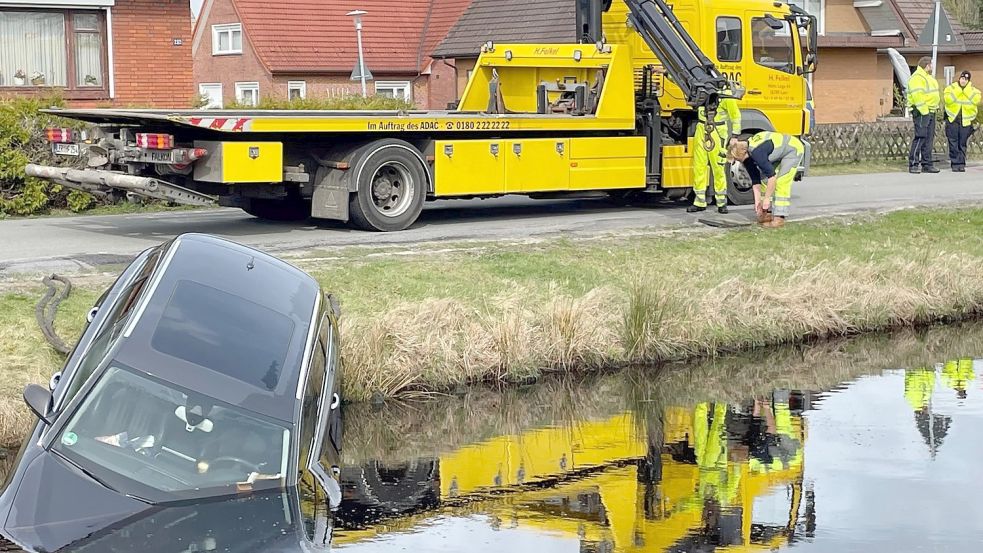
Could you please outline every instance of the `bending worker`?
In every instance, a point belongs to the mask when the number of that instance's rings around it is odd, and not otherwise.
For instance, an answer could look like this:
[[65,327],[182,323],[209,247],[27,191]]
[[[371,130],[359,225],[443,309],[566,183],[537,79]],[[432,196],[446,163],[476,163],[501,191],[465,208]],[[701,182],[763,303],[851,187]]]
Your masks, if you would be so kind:
[[909,156],[909,173],[918,173],[920,164],[922,173],[938,173],[939,169],[935,168],[932,154],[932,150],[935,136],[935,117],[940,103],[939,86],[938,82],[930,73],[932,69],[932,62],[930,57],[925,56],[919,60],[917,69],[908,81],[907,90],[908,103],[911,107],[914,125],[914,136],[911,144]]
[[[791,186],[804,155],[805,149],[803,143],[794,136],[768,131],[755,134],[746,141],[737,139],[729,148],[728,160],[742,162],[747,170],[752,182],[755,202],[755,209],[759,223],[768,228],[779,228],[783,226],[790,210],[791,198]],[[764,183],[765,189],[760,189]]]
[[978,113],[978,107],[981,102],[981,91],[973,86],[971,82],[971,72],[963,71],[958,80],[947,87],[944,92],[944,100],[946,116],[946,130],[951,168],[953,172],[965,172],[966,158],[966,150],[969,138],[975,132],[974,123]]
[[[694,138],[693,167],[693,187],[695,195],[693,205],[687,208],[687,212],[697,212],[706,210],[706,190],[709,178],[712,174],[715,199],[719,214],[727,214],[727,183],[723,163],[727,147],[735,141],[742,128],[741,115],[736,98],[721,98],[713,123],[707,124],[705,107],[701,106],[698,110],[698,121]],[[712,147],[708,149],[708,135],[712,138]],[[730,90],[724,92],[729,94]]]

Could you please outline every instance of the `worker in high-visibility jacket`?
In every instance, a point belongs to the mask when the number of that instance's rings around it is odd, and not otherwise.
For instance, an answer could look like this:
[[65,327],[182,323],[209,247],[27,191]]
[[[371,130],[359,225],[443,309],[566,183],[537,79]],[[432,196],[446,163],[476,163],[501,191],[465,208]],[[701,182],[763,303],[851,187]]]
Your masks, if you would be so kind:
[[971,82],[971,72],[963,71],[958,80],[946,87],[943,96],[946,115],[946,134],[948,145],[951,168],[953,172],[964,172],[966,163],[966,149],[970,137],[975,131],[974,123],[977,117],[979,104],[983,101],[980,90],[974,87]]
[[936,116],[940,103],[939,85],[937,80],[930,74],[933,66],[931,58],[926,56],[919,60],[917,69],[908,81],[907,90],[907,97],[908,103],[911,108],[914,125],[914,134],[909,153],[909,173],[937,173],[940,171],[934,165],[932,154],[935,135],[935,126]]
[[967,358],[956,360],[952,360],[945,363],[941,373],[942,380],[945,385],[956,392],[957,399],[965,399],[967,396],[967,390],[970,386],[975,378],[972,359]]
[[[722,98],[720,102],[713,122],[707,124],[705,107],[701,106],[698,110],[698,121],[693,143],[693,187],[695,195],[693,205],[687,208],[687,212],[697,212],[706,210],[706,191],[709,179],[712,175],[715,200],[719,213],[727,213],[727,183],[724,165],[727,147],[736,140],[742,129],[741,113],[735,98]],[[729,88],[724,94],[730,94]]]
[[768,228],[779,228],[783,226],[790,210],[791,202],[791,187],[805,152],[804,144],[795,136],[774,132],[766,131],[755,134],[747,140],[738,140],[730,147],[728,159],[743,163],[751,179],[755,202],[755,208],[759,223]]

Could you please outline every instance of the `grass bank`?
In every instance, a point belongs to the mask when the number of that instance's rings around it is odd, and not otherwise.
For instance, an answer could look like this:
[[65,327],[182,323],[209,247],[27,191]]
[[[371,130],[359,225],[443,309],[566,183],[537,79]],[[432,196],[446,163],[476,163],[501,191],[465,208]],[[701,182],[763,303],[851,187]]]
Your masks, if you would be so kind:
[[[983,296],[983,208],[956,210],[911,210],[879,216],[795,223],[777,232],[750,228],[727,231],[706,230],[624,234],[587,240],[554,240],[516,244],[490,243],[446,244],[414,250],[355,248],[326,252],[292,260],[320,280],[342,299],[345,367],[344,392],[348,400],[415,396],[450,390],[470,382],[517,382],[534,380],[549,372],[579,372],[668,361],[966,316],[981,311]],[[37,282],[0,281],[0,431],[0,442],[11,443],[29,420],[19,396],[25,382],[45,382],[61,359],[46,347],[33,319],[33,307],[43,290]],[[97,275],[79,279],[77,293],[62,305],[56,327],[68,340],[78,334],[83,315],[112,275]]]

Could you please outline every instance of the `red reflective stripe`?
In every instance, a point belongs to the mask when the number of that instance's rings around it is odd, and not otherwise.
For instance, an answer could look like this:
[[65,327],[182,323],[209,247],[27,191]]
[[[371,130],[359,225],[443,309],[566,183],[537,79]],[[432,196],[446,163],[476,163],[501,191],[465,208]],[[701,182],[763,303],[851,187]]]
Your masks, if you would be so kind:
[[210,126],[211,129],[221,129],[224,124],[225,124],[226,120],[227,119],[214,119]]
[[232,131],[242,131],[244,126],[248,121],[248,119],[243,118],[239,118],[236,122],[235,126],[232,129]]
[[197,126],[202,122],[202,118],[190,118],[189,121],[190,124]]

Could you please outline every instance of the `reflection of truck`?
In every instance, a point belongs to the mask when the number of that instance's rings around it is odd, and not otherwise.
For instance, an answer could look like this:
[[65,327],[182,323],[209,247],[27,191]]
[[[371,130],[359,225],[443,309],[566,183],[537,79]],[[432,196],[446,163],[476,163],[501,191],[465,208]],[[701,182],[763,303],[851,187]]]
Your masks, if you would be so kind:
[[[691,163],[694,131],[698,106],[714,112],[730,81],[746,93],[741,102],[745,131],[773,130],[801,136],[809,132],[810,116],[806,98],[806,75],[816,68],[816,19],[786,4],[767,0],[675,0],[671,8],[662,0],[576,0],[579,44],[486,44],[455,112],[365,112],[68,110],[55,113],[99,125],[82,141],[66,128],[49,131],[55,153],[84,156],[88,168],[76,169],[30,165],[27,174],[98,194],[128,193],[185,203],[235,205],[260,218],[284,219],[313,217],[349,221],[369,230],[400,230],[415,222],[426,200],[519,194],[548,197],[593,190],[615,195],[643,191],[678,199],[691,193]],[[733,183],[727,191],[733,202],[744,203],[751,192]]]
[[[331,542],[337,546],[359,543],[393,531],[426,528],[436,517],[482,514],[497,524],[580,540],[582,550],[615,551],[670,551],[697,550],[708,543],[745,551],[771,550],[792,539],[803,507],[803,447],[806,435],[799,411],[782,402],[774,404],[775,431],[767,434],[771,443],[783,431],[796,445],[785,460],[763,467],[736,437],[749,424],[765,420],[737,414],[737,410],[723,405],[669,408],[655,420],[642,421],[633,413],[564,426],[530,430],[517,435],[503,435],[450,452],[428,465],[434,472],[421,481],[392,483],[394,487],[412,491],[412,497],[426,497],[430,505],[408,508],[404,499],[370,503],[378,524],[361,516],[355,524],[341,524],[348,530],[337,533]],[[723,451],[720,464],[700,463],[701,453],[713,448],[713,440]],[[715,413],[717,435],[698,431],[699,420],[706,422],[709,410]],[[365,466],[357,484],[365,483]]]

